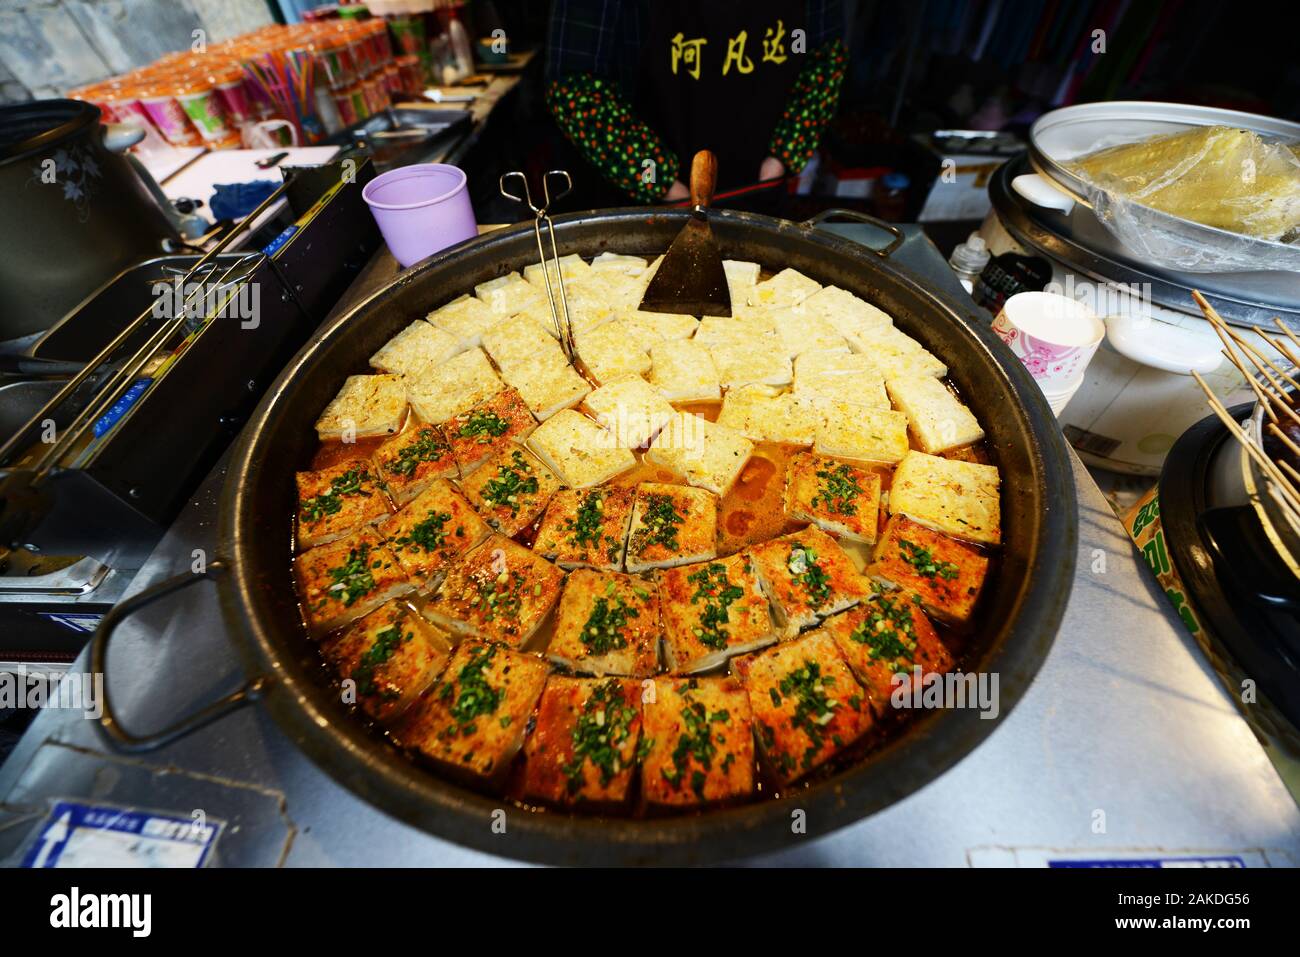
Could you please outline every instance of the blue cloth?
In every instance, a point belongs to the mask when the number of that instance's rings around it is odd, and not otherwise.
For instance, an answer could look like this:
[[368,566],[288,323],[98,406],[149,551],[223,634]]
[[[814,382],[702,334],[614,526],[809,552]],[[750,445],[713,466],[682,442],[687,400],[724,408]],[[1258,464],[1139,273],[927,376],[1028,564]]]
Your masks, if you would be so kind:
[[282,184],[271,179],[244,183],[215,185],[215,191],[208,204],[215,220],[236,220],[250,213],[278,188]]

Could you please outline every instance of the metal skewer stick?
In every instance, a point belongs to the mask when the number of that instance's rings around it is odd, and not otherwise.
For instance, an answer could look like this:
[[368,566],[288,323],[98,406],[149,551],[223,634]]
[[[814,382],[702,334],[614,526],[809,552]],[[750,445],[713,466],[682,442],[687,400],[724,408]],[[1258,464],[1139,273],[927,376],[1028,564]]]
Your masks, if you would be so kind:
[[[503,174],[499,181],[500,192],[503,196],[525,204],[534,214],[534,231],[542,271],[556,335],[570,364],[576,364],[577,353],[572,330],[569,308],[553,225],[548,213],[550,205],[567,195],[572,190],[572,179],[566,170],[550,170],[542,178],[544,204],[539,207],[533,203],[527,179],[523,171],[514,171]],[[563,176],[566,188],[557,196],[551,197],[549,182],[551,176]],[[522,184],[522,196],[510,192],[506,186],[506,180],[517,176]],[[551,248],[551,257],[547,256],[542,235],[543,224],[548,232]],[[551,278],[552,258],[559,295],[558,306]]]

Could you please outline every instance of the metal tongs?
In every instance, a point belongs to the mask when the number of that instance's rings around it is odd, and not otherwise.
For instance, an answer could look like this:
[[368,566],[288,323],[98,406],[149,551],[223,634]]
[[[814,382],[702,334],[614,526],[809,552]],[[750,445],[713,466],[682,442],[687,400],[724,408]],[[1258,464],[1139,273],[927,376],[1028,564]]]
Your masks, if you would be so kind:
[[[569,362],[573,365],[577,357],[567,299],[553,225],[548,213],[550,206],[565,197],[572,189],[572,179],[566,170],[550,170],[543,175],[542,182],[544,203],[540,208],[533,203],[526,175],[521,171],[513,171],[500,175],[499,186],[502,196],[525,204],[535,215],[534,227],[539,256],[556,335]],[[559,291],[559,304],[558,308],[550,274],[552,262],[547,256],[541,235],[544,224],[549,236],[555,276]],[[549,183],[551,177],[564,177],[564,190],[552,198]],[[522,183],[522,196],[510,192],[506,185],[507,179],[516,178]]]

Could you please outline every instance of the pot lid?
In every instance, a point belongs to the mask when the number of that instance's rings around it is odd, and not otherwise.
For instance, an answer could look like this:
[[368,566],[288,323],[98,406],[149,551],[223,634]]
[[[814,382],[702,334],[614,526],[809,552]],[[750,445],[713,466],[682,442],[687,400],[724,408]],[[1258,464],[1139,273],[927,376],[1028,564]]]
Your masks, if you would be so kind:
[[98,123],[100,112],[96,106],[81,101],[60,99],[39,101],[12,106],[0,107],[0,166],[20,160],[80,134],[88,127]]
[[1003,164],[989,180],[990,201],[1004,228],[1021,244],[1063,264],[1069,270],[1097,282],[1150,288],[1150,298],[1155,304],[1177,312],[1201,315],[1191,297],[1192,289],[1199,289],[1226,320],[1236,326],[1269,325],[1275,315],[1300,332],[1300,283],[1294,274],[1278,272],[1238,273],[1182,273],[1161,269],[1133,257],[1086,207],[1076,204],[1069,214],[1032,204],[1010,187],[1014,177],[1032,172],[1028,152]]
[[[1143,101],[1117,101],[1082,104],[1051,111],[1040,116],[1029,129],[1029,166],[1088,207],[1092,191],[1083,179],[1068,168],[1066,163],[1097,150],[1200,127],[1221,126],[1250,131],[1269,139],[1288,144],[1300,142],[1300,124],[1255,114],[1189,104]],[[1143,235],[1158,230],[1160,248],[1172,244],[1181,249],[1180,255],[1196,254],[1240,264],[1270,264],[1266,268],[1287,273],[1300,267],[1300,246],[1256,238],[1174,216],[1156,209],[1144,208],[1142,224],[1132,223],[1125,228]]]

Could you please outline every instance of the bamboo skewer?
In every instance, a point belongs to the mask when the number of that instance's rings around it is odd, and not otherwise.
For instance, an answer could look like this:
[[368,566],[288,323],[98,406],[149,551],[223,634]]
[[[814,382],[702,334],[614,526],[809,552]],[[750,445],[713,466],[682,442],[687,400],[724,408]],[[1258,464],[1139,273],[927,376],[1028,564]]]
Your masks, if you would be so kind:
[[[1274,483],[1281,497],[1285,499],[1290,507],[1300,513],[1300,492],[1297,487],[1248,435],[1241,428],[1199,373],[1192,371],[1192,375],[1205,394],[1211,408],[1233,436],[1242,446],[1247,453]],[[1300,475],[1296,479],[1300,483]]]
[[1221,325],[1222,321],[1210,306],[1206,316],[1225,348],[1223,352],[1242,374],[1244,379],[1264,404],[1266,410],[1273,421],[1278,419],[1273,409],[1275,405],[1287,414],[1296,424],[1300,426],[1300,415],[1290,405],[1285,392],[1277,382],[1247,353],[1247,357],[1272,386],[1278,390],[1277,395],[1264,389],[1255,376],[1248,372],[1232,342]]

